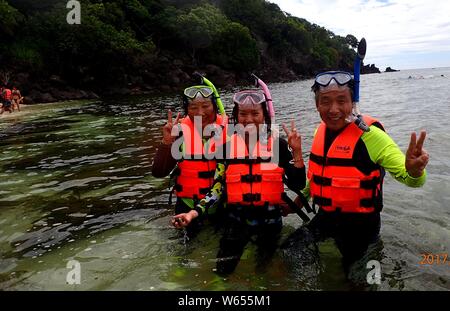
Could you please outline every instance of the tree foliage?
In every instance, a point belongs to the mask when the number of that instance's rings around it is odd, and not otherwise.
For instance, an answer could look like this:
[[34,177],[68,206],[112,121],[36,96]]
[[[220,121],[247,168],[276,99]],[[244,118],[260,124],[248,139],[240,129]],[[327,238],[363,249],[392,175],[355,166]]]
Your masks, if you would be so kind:
[[201,66],[212,64],[237,73],[258,69],[267,64],[290,69],[300,75],[309,75],[324,69],[347,69],[351,68],[358,40],[352,35],[341,37],[322,27],[281,11],[277,5],[263,0],[114,0],[83,0],[81,25],[67,25],[66,18],[68,11],[60,1],[21,1],[16,7],[5,0],[0,0],[0,37],[3,41],[0,45],[0,66],[7,67],[11,65],[41,76],[57,74],[74,83],[82,84],[93,80],[99,83],[125,83],[124,76],[158,70],[160,55],[171,55],[182,60],[185,66]]

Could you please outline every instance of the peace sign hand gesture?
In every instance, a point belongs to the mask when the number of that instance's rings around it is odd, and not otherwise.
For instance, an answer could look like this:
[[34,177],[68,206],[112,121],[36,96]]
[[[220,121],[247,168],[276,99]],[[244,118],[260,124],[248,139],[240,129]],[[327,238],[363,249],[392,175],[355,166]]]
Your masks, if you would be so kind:
[[288,129],[285,124],[281,124],[285,132],[288,137],[288,143],[292,150],[294,166],[300,168],[304,166],[303,158],[302,157],[302,153],[301,136],[297,131],[295,127],[294,121],[291,121],[291,130],[288,130]]
[[281,124],[285,132],[288,137],[288,143],[294,152],[299,151],[301,154],[302,149],[301,142],[301,136],[297,131],[295,127],[294,121],[291,121],[291,130],[288,130],[288,129],[285,124]]
[[418,140],[415,132],[412,133],[410,143],[406,155],[405,166],[410,176],[416,178],[422,176],[424,170],[429,160],[429,155],[423,147],[423,145],[426,135],[426,131],[421,131],[420,136]]
[[169,145],[173,143],[175,137],[173,136],[172,135],[172,131],[174,124],[178,124],[179,122],[180,117],[180,113],[177,113],[177,116],[174,122],[172,120],[172,112],[170,109],[168,112],[168,122],[164,125],[162,129],[163,133],[163,137],[162,142],[164,144]]

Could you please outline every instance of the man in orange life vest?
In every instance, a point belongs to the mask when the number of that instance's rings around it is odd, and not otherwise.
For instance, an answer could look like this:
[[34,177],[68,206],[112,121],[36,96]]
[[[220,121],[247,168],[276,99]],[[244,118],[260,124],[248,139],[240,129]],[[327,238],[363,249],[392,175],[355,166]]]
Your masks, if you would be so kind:
[[405,156],[385,131],[380,122],[370,116],[363,116],[363,122],[353,114],[353,77],[347,72],[326,72],[318,75],[312,88],[315,94],[316,107],[322,120],[315,134],[312,146],[307,176],[308,181],[303,193],[307,198],[311,198],[314,206],[319,206],[319,212],[307,225],[291,236],[287,243],[295,243],[294,239],[302,239],[310,241],[318,241],[332,237],[343,256],[344,269],[347,274],[351,265],[365,254],[369,245],[379,240],[380,224],[380,214],[382,207],[382,189],[383,179],[386,170],[398,181],[410,187],[421,187],[427,178],[425,168],[429,159],[428,153],[422,148],[426,134],[423,130],[417,140],[416,133],[412,133],[409,147]]
[[[198,204],[212,188],[214,179],[218,178],[215,173],[217,163],[214,157],[215,150],[225,139],[226,132],[224,128],[227,121],[226,115],[218,115],[218,108],[212,87],[201,85],[185,88],[183,96],[183,103],[186,117],[180,120],[180,113],[173,122],[171,110],[168,113],[168,122],[164,125],[162,142],[156,153],[152,168],[152,176],[162,178],[172,173],[175,180],[174,188],[177,198],[175,209],[176,214],[185,213],[196,209]],[[193,236],[200,228],[201,220],[197,219],[187,228],[189,236]],[[204,128],[211,128],[216,131],[209,131],[211,135],[203,137],[204,132],[209,132]],[[182,141],[181,145],[176,145],[178,141]],[[173,225],[178,219],[172,219]],[[212,208],[211,214],[215,213]]]

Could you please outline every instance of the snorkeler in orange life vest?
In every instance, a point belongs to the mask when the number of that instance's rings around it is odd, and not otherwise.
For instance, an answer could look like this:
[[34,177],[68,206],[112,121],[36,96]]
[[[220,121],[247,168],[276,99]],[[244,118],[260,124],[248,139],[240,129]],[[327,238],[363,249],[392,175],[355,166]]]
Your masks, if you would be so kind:
[[307,175],[308,181],[303,193],[312,200],[313,206],[319,206],[318,214],[306,226],[302,227],[288,239],[287,245],[297,244],[306,249],[311,241],[322,241],[328,238],[333,238],[343,257],[344,270],[348,275],[351,264],[363,257],[370,245],[379,240],[380,224],[380,213],[383,207],[382,188],[386,170],[398,181],[410,187],[421,187],[427,178],[425,169],[430,155],[423,149],[426,132],[422,131],[418,140],[413,132],[406,157],[386,132],[379,121],[369,116],[362,116],[358,124],[365,123],[364,127],[359,126],[352,114],[354,106],[353,99],[353,90],[354,80],[350,73],[338,71],[336,72],[327,72],[317,75],[312,90],[315,94],[316,107],[322,120],[315,134],[312,144]]
[[[185,89],[183,95],[183,105],[187,117],[181,118],[179,113],[173,122],[171,110],[168,114],[168,122],[164,125],[162,142],[155,155],[151,174],[156,177],[164,177],[170,174],[175,181],[173,189],[176,195],[175,214],[185,213],[196,209],[198,204],[210,190],[213,185],[217,163],[214,154],[225,140],[227,118],[225,114],[219,114],[219,110],[224,112],[223,107],[219,107],[213,88],[206,85],[197,85]],[[195,221],[188,229],[188,234],[192,236],[199,231],[202,221]],[[216,133],[209,132],[208,136],[203,135],[210,126],[214,127]],[[179,140],[181,143],[178,148],[173,148]],[[178,127],[176,135],[174,137],[174,131]],[[210,214],[214,214],[212,208]],[[171,223],[177,223],[174,219]]]

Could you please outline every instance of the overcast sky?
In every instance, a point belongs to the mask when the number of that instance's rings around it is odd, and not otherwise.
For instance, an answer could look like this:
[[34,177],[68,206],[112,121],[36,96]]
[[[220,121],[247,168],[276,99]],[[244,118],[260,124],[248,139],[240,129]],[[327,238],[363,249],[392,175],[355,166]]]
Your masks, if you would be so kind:
[[278,4],[282,10],[294,16],[300,17],[324,27],[341,36],[352,34],[359,39],[365,36],[368,46],[365,63],[375,63],[382,71],[388,66],[397,69],[405,69],[443,67],[450,67],[450,1],[446,0],[335,0],[268,0],[272,2]]

